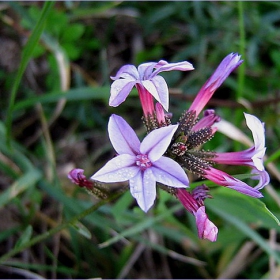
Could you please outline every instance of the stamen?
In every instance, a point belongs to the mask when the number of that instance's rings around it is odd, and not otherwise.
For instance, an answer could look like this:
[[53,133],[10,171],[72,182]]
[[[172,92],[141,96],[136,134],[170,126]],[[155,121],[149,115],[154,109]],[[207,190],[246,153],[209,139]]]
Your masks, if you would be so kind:
[[140,154],[136,156],[137,160],[136,161],[136,165],[142,170],[144,170],[152,166],[152,162],[150,160],[147,155],[144,155]]

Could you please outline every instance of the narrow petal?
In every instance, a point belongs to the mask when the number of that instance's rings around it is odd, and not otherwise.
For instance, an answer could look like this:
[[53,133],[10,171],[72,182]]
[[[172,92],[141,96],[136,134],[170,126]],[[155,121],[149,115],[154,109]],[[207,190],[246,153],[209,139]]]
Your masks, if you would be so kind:
[[231,53],[223,59],[223,60],[219,65],[215,71],[205,84],[203,85],[189,109],[189,111],[195,111],[197,116],[199,115],[199,114],[213,95],[216,90],[224,81],[234,69],[238,67],[242,62],[242,60],[240,60],[240,55],[235,54]]
[[169,108],[169,96],[168,87],[164,78],[160,76],[155,76],[155,77],[151,79],[151,81],[154,85],[158,94],[159,98],[159,102],[167,112]]
[[122,66],[114,77],[112,75],[111,78],[112,80],[116,80],[120,78],[130,79],[135,80],[139,80],[139,74],[135,66],[129,64],[127,65]]
[[154,66],[157,64],[154,62],[149,62],[141,64],[138,67],[139,76],[139,80],[143,81],[144,80],[149,80],[154,68]]
[[182,168],[178,163],[171,159],[163,156],[158,160],[154,162],[153,161],[153,166],[151,168],[154,175],[156,179],[156,181],[169,186],[177,188],[184,188],[189,187],[189,182],[188,178],[186,174]]
[[128,95],[131,91],[136,82],[134,81],[130,81],[126,79],[121,79],[114,81],[111,86],[110,96],[109,103],[110,106],[115,107],[119,106],[122,102],[124,102]]
[[268,184],[269,184],[270,180],[270,176],[269,175],[265,170],[261,171],[255,168],[256,169],[253,169],[251,173],[254,175],[251,178],[255,180],[259,180],[259,183],[254,188],[258,190],[261,189]]
[[134,155],[139,154],[140,141],[139,140],[137,136],[133,130],[125,120],[121,117],[117,115],[113,114],[109,119],[108,128],[109,137],[114,148],[118,154],[127,154]]
[[187,61],[180,62],[176,63],[169,63],[163,60],[160,60],[155,66],[156,70],[154,72],[152,76],[155,77],[158,73],[166,71],[171,71],[175,70],[182,71],[187,71],[194,70],[194,68],[192,64]]
[[206,88],[215,86],[215,90],[221,85],[230,74],[230,73],[238,67],[243,61],[244,60],[240,60],[241,56],[236,53],[231,53],[224,58],[206,84]]
[[164,127],[154,130],[147,135],[143,140],[140,146],[140,150],[142,154],[146,154],[152,162],[158,160],[164,153],[167,149],[171,141],[174,134],[178,127],[178,125],[170,125],[165,127]]
[[264,149],[265,145],[265,134],[264,123],[263,123],[256,117],[250,114],[244,113],[244,114],[246,121],[247,126],[248,126],[252,133],[256,150],[260,150]]
[[194,213],[196,220],[196,222],[198,233],[199,238],[207,239],[211,241],[211,242],[215,242],[217,238],[218,230],[218,228],[209,220],[207,215],[205,211],[205,206],[201,206],[197,211],[198,212]]
[[258,198],[263,197],[263,195],[256,189],[237,179],[224,172],[211,167],[210,169],[204,170],[205,172],[204,177],[214,182],[219,185],[227,187],[235,190],[246,195]]
[[139,206],[143,211],[147,212],[151,207],[154,203],[156,196],[156,183],[153,174],[150,169],[146,169],[144,172],[140,172],[134,177],[129,181],[131,194],[136,199]]
[[140,172],[139,168],[135,165],[135,156],[132,156],[127,154],[123,154],[116,157],[107,162],[108,163],[91,177],[92,180],[96,180],[102,182],[108,183],[113,182],[123,182],[128,180],[134,177],[139,172]]
[[155,85],[152,81],[148,80],[143,80],[141,83],[150,94],[159,102],[160,102],[160,99],[159,94]]

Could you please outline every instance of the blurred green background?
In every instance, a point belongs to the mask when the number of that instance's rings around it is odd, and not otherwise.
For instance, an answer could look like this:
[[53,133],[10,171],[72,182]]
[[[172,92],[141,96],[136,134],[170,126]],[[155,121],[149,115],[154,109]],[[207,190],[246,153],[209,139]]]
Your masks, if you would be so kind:
[[[0,2],[0,117],[0,278],[207,278],[280,279],[280,248],[279,227],[262,202],[276,217],[280,218],[279,175],[280,137],[280,3],[269,1],[257,2],[201,1],[155,2],[146,1],[102,2],[63,1],[59,2]],[[175,123],[183,111],[187,109],[197,92],[225,56],[232,52],[239,52],[245,61],[224,83],[208,104],[208,108],[214,108],[221,117],[236,126],[251,138],[244,121],[243,112],[254,114],[266,124],[267,169],[271,176],[271,183],[263,190],[264,198],[260,200],[249,198],[222,187],[211,186],[211,193],[214,199],[206,201],[208,216],[219,228],[218,240],[214,243],[198,238],[193,216],[187,213],[177,200],[161,190],[156,205],[146,215],[137,207],[129,192],[108,201],[100,201],[67,180],[67,173],[74,167],[84,168],[88,178],[115,154],[107,136],[107,120],[112,113],[123,116],[141,137],[145,134],[141,118],[142,112],[136,91],[118,108],[108,107],[111,78],[123,64],[137,64],[164,59],[170,62],[187,60],[194,65],[195,71],[162,73],[170,88],[170,109]],[[205,148],[217,151],[235,151],[248,148],[218,132]],[[224,167],[231,174],[247,173],[244,168]]]

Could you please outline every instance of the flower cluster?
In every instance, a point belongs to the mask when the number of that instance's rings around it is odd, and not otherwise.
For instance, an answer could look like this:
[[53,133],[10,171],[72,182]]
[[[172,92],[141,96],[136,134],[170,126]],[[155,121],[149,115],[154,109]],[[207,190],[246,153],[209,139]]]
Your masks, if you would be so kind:
[[[162,72],[175,70],[184,71],[194,70],[192,64],[186,61],[175,63],[171,63],[161,60],[157,63],[152,62],[139,65],[137,69],[134,65],[126,65],[120,68],[115,77],[111,77],[114,82],[112,84],[109,105],[116,107],[123,103],[135,85],[138,92],[143,111],[143,119],[148,133],[141,143],[134,131],[124,119],[116,114],[111,116],[108,125],[108,135],[117,155],[91,177],[91,181],[86,179],[81,169],[75,169],[70,172],[68,177],[75,183],[82,187],[93,188],[92,182],[114,183],[119,182],[128,182],[131,194],[136,200],[140,208],[146,212],[152,207],[156,198],[156,186],[166,190],[175,196],[191,214],[195,216],[199,237],[213,241],[217,239],[218,228],[209,220],[205,210],[204,200],[210,197],[209,190],[205,184],[190,191],[186,190],[189,186],[188,172],[192,172],[202,178],[208,179],[218,185],[230,188],[247,195],[257,198],[263,197],[260,191],[269,181],[269,174],[264,170],[263,160],[265,149],[264,125],[259,119],[252,115],[244,113],[247,125],[253,134],[254,145],[245,151],[221,153],[201,150],[201,146],[212,138],[216,132],[215,123],[220,122],[220,117],[212,110],[205,110],[200,120],[199,115],[216,90],[224,81],[242,62],[238,54],[232,53],[225,57],[213,74],[202,87],[188,110],[184,112],[177,124],[172,124],[170,114],[166,113],[169,108],[169,97],[168,88],[164,78],[158,75]],[[221,170],[212,167],[216,164],[242,165],[249,166],[252,170],[251,179],[258,180],[258,184],[253,187]]]

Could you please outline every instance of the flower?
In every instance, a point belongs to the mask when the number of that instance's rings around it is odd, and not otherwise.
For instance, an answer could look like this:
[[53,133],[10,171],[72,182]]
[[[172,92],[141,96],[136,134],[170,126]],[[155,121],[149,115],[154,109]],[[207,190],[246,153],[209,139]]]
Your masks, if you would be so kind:
[[132,196],[136,199],[138,204],[143,211],[147,212],[153,204],[156,197],[156,182],[158,182],[176,188],[186,188],[189,184],[188,177],[179,164],[170,158],[163,156],[170,143],[178,125],[171,125],[154,130],[147,135],[141,143],[133,130],[123,118],[116,115],[112,115],[109,120],[108,129],[109,137],[112,144],[118,155],[114,158],[110,160],[107,164],[91,177],[91,179],[106,183],[115,182],[123,182],[129,180],[130,189]]
[[220,170],[216,169],[212,167],[208,167],[208,168],[203,170],[202,172],[202,176],[206,178],[219,185],[227,187],[235,190],[239,192],[252,197],[259,198],[263,197],[263,195],[257,190],[259,189],[254,188],[232,176]]
[[[211,160],[216,163],[220,164],[239,165],[244,165],[252,167],[252,179],[259,179],[259,184],[253,190],[258,190],[262,188],[269,183],[269,174],[265,171],[263,163],[263,158],[266,150],[265,145],[265,135],[264,124],[256,117],[252,115],[244,113],[247,125],[251,131],[253,136],[254,141],[254,145],[250,148],[246,150],[242,151],[235,152],[217,153],[211,154]],[[216,174],[215,179],[223,177],[223,178],[227,177],[225,174],[212,169],[208,171],[208,177]],[[237,190],[237,185],[241,185],[238,183],[235,187],[231,187]],[[252,192],[251,196],[255,196]],[[246,189],[245,192],[249,192]],[[255,193],[257,195],[261,194]],[[226,180],[227,182],[230,180]],[[204,177],[208,178],[207,176]]]
[[175,63],[169,63],[161,59],[158,63],[152,62],[140,64],[137,70],[134,65],[125,65],[120,68],[115,77],[111,77],[114,81],[111,86],[111,93],[109,101],[109,105],[115,107],[119,105],[124,102],[126,98],[134,86],[137,88],[145,115],[152,112],[153,106],[151,103],[152,99],[148,96],[151,95],[163,106],[166,111],[168,111],[169,105],[169,97],[168,88],[164,78],[158,75],[160,72],[177,70],[182,71],[188,71],[194,69],[191,63],[186,61]]
[[205,84],[203,85],[192,104],[191,105],[188,111],[195,111],[196,115],[197,117],[210,99],[218,87],[220,86],[233,70],[237,68],[243,61],[244,60],[240,60],[241,56],[235,53],[231,53],[224,58],[215,71]]
[[205,211],[204,200],[205,198],[210,197],[207,193],[209,189],[204,185],[202,185],[197,187],[190,193],[185,190],[181,188],[177,190],[176,195],[183,205],[189,212],[195,216],[198,233],[199,238],[207,239],[213,242],[217,240],[218,228],[209,220],[207,215]]
[[247,125],[251,131],[253,136],[254,142],[254,146],[246,150],[237,152],[219,153],[215,153],[215,157],[213,160],[217,163],[223,164],[238,165],[247,165],[260,171],[264,170],[263,162],[263,158],[266,150],[265,145],[265,137],[264,124],[256,117],[252,115],[244,113]]
[[82,169],[77,168],[72,170],[68,173],[68,178],[75,184],[80,186],[81,187],[85,187],[89,189],[91,189],[93,186],[93,182],[89,181],[83,173],[84,173],[84,170]]

